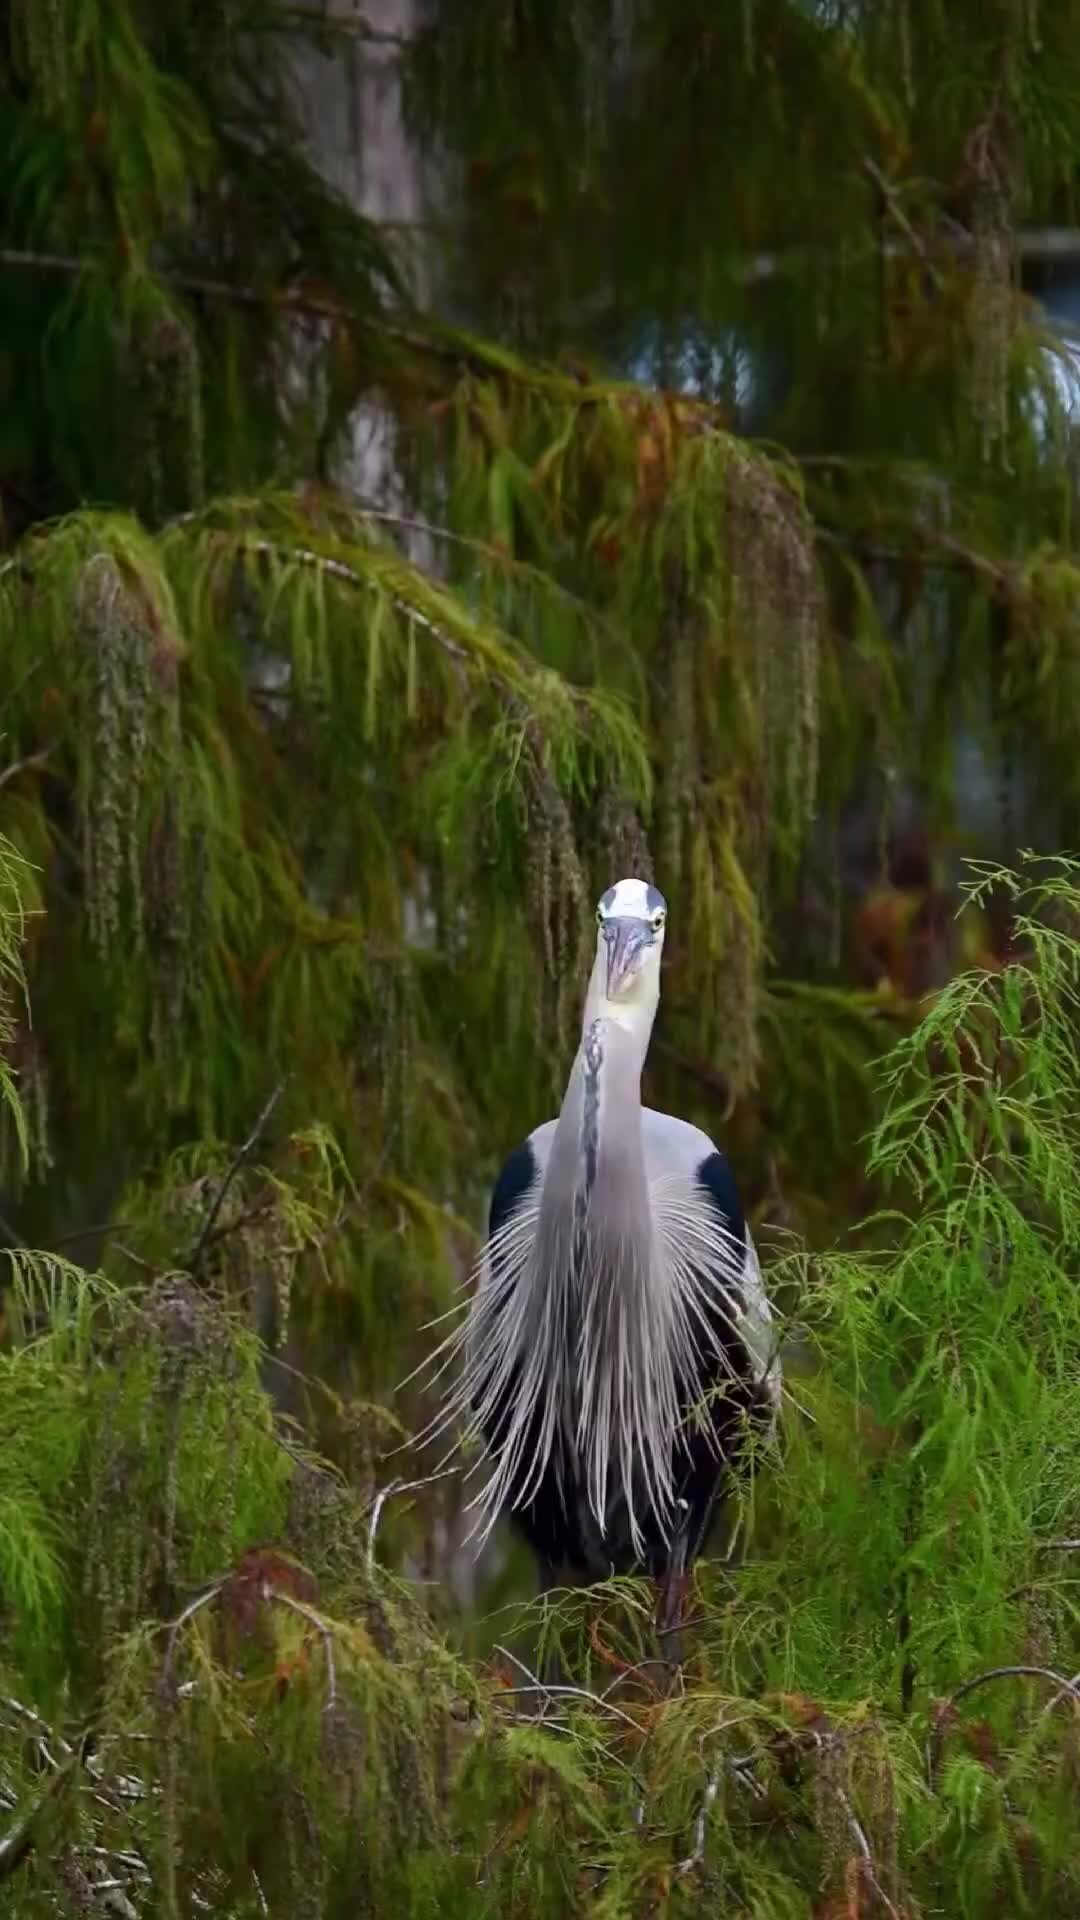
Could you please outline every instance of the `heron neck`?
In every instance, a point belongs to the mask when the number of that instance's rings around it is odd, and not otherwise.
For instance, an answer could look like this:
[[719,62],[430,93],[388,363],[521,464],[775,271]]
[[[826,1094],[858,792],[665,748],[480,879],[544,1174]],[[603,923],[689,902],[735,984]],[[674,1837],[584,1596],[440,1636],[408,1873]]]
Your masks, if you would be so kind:
[[629,1017],[631,1010],[622,1006],[615,1018],[607,1006],[587,1005],[581,1043],[571,1072],[552,1147],[553,1189],[565,1195],[574,1192],[587,1199],[590,1213],[597,1224],[609,1215],[629,1225],[629,1216],[646,1187],[641,1122],[641,1075],[652,1024],[652,1009],[646,1021]]

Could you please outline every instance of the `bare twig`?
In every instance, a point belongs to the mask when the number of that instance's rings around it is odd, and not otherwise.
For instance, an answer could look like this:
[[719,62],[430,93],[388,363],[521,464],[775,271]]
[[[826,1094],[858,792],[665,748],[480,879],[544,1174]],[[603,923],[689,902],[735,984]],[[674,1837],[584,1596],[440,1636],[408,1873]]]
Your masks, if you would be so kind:
[[367,1566],[369,1573],[374,1570],[376,1537],[383,1507],[390,1498],[420,1489],[452,1476],[461,1470],[457,1465],[447,1467],[424,1477],[408,1481],[395,1480],[379,1491],[374,1500],[369,1526],[367,1549]]
[[505,1646],[496,1642],[494,1650],[524,1674],[528,1684],[499,1688],[499,1692],[509,1697],[524,1695],[540,1695],[550,1698],[582,1699],[602,1711],[619,1719],[637,1733],[642,1732],[639,1723],[608,1699],[586,1689],[557,1683],[545,1683]]
[[55,748],[51,744],[35,752],[26,755],[12,763],[0,772],[0,788],[5,785],[22,771],[43,765],[51,756]]
[[652,1667],[659,1667],[671,1674],[675,1663],[659,1657],[648,1656],[621,1669],[602,1691],[600,1698],[607,1701],[613,1691],[624,1681],[639,1673],[643,1675],[643,1684],[647,1686],[655,1698],[661,1697],[655,1685],[644,1676],[643,1670]]
[[707,1624],[708,1615],[700,1614],[688,1620],[679,1622],[674,1625],[662,1627],[655,1630],[655,1636],[657,1640]]
[[70,1778],[80,1758],[78,1750],[72,1750],[63,1764],[50,1776],[44,1789],[0,1839],[0,1880],[9,1877],[26,1858],[34,1845],[34,1827],[47,1804],[55,1797]]
[[162,1666],[161,1685],[164,1690],[169,1686],[178,1637],[183,1629],[197,1613],[220,1595],[225,1585],[225,1580],[219,1580],[190,1602],[171,1625]]
[[36,1713],[33,1709],[27,1707],[12,1695],[3,1696],[2,1704],[18,1717],[35,1729],[41,1739],[51,1739],[62,1751],[66,1759],[70,1757],[74,1750],[69,1742]]
[[702,1802],[695,1820],[694,1845],[690,1854],[677,1865],[676,1872],[678,1876],[685,1876],[704,1860],[708,1816],[717,1797],[720,1777],[719,1773],[713,1773],[707,1782]]
[[327,1694],[322,1711],[329,1712],[335,1706],[337,1698],[336,1667],[335,1662],[333,1632],[329,1625],[310,1607],[265,1581],[262,1586],[262,1595],[265,1600],[278,1604],[306,1620],[322,1636],[327,1672]]
[[[303,293],[291,288],[262,291],[252,286],[189,273],[167,272],[156,276],[163,282],[198,297],[269,310],[276,308],[319,317],[338,319],[356,318],[354,311],[345,302]],[[75,277],[92,268],[105,266],[106,262],[95,258],[11,248],[0,248],[0,267]]]
[[878,190],[896,226],[904,236],[919,259],[936,291],[941,292],[944,286],[943,277],[930,257],[924,241],[907,217],[896,189],[873,159],[866,155],[862,161],[863,170]]
[[899,1911],[882,1886],[876,1870],[873,1854],[865,1831],[855,1812],[850,1800],[843,1788],[837,1787],[836,1792],[847,1818],[849,1827],[859,1852],[863,1874],[874,1894],[892,1920],[900,1920]]
[[156,1274],[160,1271],[159,1267],[132,1249],[125,1243],[117,1239],[114,1243],[117,1249],[123,1256],[146,1272]]
[[193,1273],[197,1270],[222,1206],[235,1177],[257,1144],[287,1084],[287,1076],[283,1076],[278,1082],[261,1111],[251,1132],[231,1162],[209,1209],[197,1240],[185,1264],[188,1270]]
[[1051,1708],[1069,1697],[1080,1706],[1080,1674],[1074,1680],[1052,1669],[1040,1665],[1017,1664],[1002,1666],[987,1670],[966,1681],[939,1707],[935,1717],[935,1724],[926,1742],[925,1757],[928,1784],[933,1788],[938,1756],[948,1714],[962,1699],[976,1689],[996,1679],[1019,1677],[1044,1679],[1059,1690],[1050,1704]]
[[135,1222],[103,1222],[90,1224],[63,1234],[55,1238],[51,1244],[49,1251],[57,1251],[81,1240],[98,1236],[113,1236],[120,1232],[136,1231]]

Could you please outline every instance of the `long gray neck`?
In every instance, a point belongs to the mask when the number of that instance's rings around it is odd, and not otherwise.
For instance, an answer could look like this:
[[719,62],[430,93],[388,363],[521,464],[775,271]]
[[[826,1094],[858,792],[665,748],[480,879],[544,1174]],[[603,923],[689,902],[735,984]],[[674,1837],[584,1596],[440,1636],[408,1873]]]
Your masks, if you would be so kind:
[[643,1017],[629,1022],[614,1018],[590,993],[579,1049],[574,1061],[551,1148],[545,1184],[545,1200],[554,1210],[572,1207],[580,1221],[583,1211],[593,1228],[625,1240],[636,1231],[649,1231],[641,1121],[641,1075],[652,1023],[652,1009],[642,1009]]

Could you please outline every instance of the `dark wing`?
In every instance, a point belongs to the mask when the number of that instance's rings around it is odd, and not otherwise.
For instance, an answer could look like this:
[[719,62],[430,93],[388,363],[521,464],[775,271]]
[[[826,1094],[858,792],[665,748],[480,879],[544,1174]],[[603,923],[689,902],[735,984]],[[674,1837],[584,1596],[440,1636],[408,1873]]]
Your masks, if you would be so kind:
[[[685,1429],[676,1464],[678,1495],[683,1508],[683,1521],[671,1546],[667,1570],[681,1574],[702,1551],[725,1474],[738,1464],[746,1414],[754,1412],[759,1397],[753,1357],[729,1316],[718,1310],[713,1328],[718,1352],[714,1379],[707,1384],[718,1389],[709,1412],[710,1438],[691,1421]],[[750,1258],[745,1211],[734,1175],[725,1155],[714,1148],[699,1161],[692,1176],[735,1246],[746,1249],[746,1261]],[[729,1281],[725,1289],[734,1309],[745,1311],[744,1289]]]
[[715,1150],[696,1168],[696,1178],[708,1195],[723,1224],[738,1242],[745,1244],[747,1231],[745,1214],[733,1172],[725,1156],[719,1150]]
[[498,1176],[492,1193],[489,1210],[488,1235],[490,1240],[508,1222],[519,1203],[528,1193],[539,1173],[538,1162],[530,1141],[528,1138],[509,1155]]

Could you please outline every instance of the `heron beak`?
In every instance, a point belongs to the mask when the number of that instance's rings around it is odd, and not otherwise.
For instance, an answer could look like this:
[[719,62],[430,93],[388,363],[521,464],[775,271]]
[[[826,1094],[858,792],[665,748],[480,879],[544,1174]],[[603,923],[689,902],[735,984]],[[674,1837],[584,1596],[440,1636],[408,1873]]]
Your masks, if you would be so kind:
[[607,921],[602,929],[607,948],[606,996],[610,999],[617,997],[636,972],[642,950],[648,942],[649,929],[643,921],[631,918],[618,918]]

